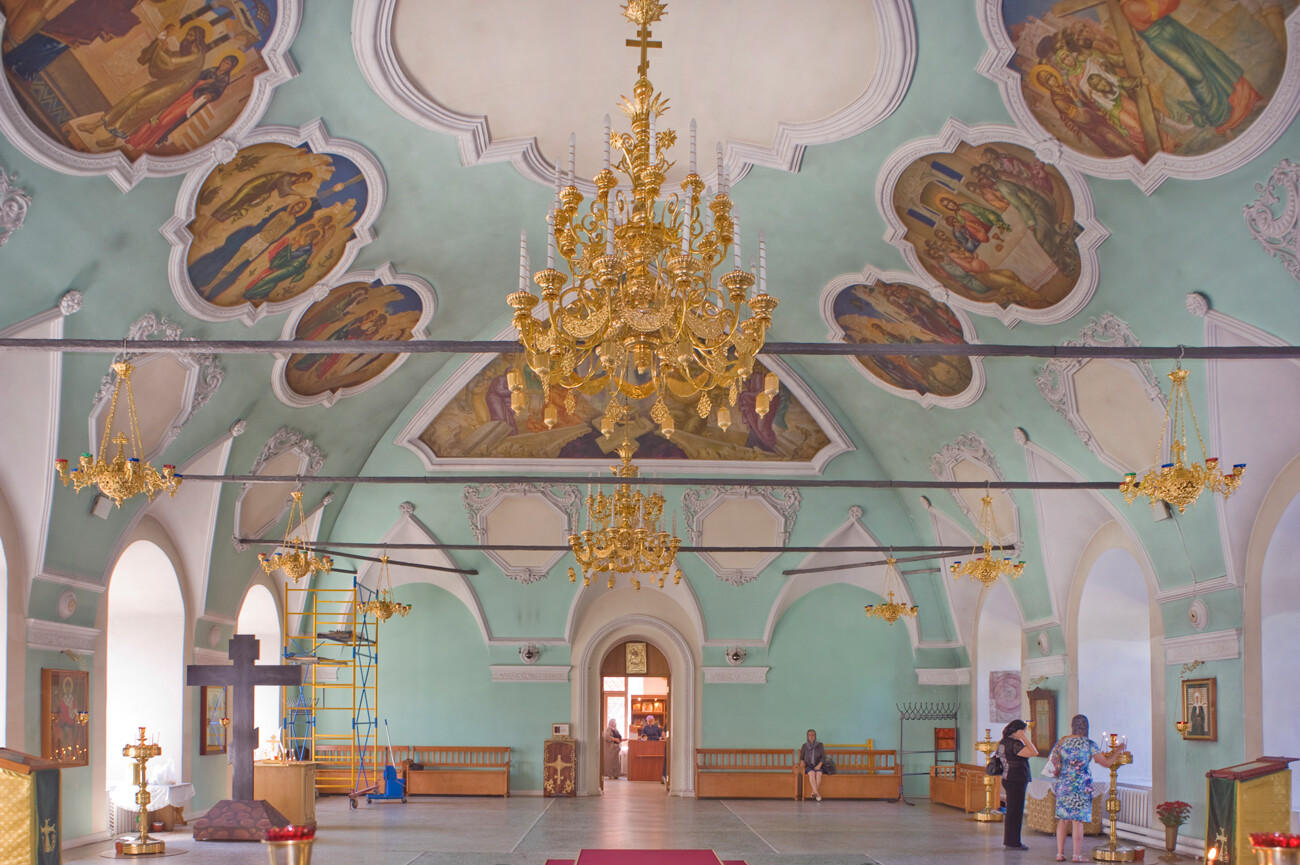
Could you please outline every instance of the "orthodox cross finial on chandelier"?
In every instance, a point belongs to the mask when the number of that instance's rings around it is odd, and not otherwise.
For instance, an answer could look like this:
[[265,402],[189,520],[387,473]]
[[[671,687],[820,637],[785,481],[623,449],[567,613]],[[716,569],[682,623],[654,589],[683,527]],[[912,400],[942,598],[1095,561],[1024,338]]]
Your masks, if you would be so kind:
[[649,0],[632,0],[623,7],[625,18],[639,25],[637,33],[638,38],[625,40],[627,47],[640,47],[640,64],[638,68],[638,74],[643,77],[647,76],[649,65],[648,48],[662,48],[662,41],[650,41],[651,33],[648,25],[661,19],[667,5]]

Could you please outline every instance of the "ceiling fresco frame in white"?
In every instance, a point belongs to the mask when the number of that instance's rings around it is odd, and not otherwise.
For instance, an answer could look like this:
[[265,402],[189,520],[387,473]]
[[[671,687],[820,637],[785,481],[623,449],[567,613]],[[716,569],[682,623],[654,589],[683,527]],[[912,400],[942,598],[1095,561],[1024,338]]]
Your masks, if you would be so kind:
[[[574,484],[561,484],[509,482],[505,483],[483,483],[464,486],[462,501],[477,544],[490,544],[487,517],[505,498],[526,497],[539,500],[560,517],[564,525],[563,537],[578,531],[582,499],[580,489]],[[509,579],[527,585],[545,578],[558,562],[568,555],[568,551],[555,550],[547,558],[544,565],[537,567],[511,565],[496,549],[484,549],[484,554],[500,568]]]
[[[230,159],[268,109],[275,89],[297,76],[297,69],[288,51],[300,27],[303,0],[278,0],[276,26],[260,52],[269,69],[256,78],[244,109],[222,135],[188,153],[162,157],[145,154],[133,162],[119,151],[94,154],[80,152],[57,143],[42,132],[23,112],[6,79],[0,84],[0,132],[26,156],[45,167],[72,176],[107,176],[125,193],[146,177],[167,177],[202,168],[210,168]],[[0,13],[0,26],[4,25],[4,16]]]
[[[1099,281],[1097,249],[1111,232],[1095,216],[1093,199],[1083,174],[1059,161],[1060,148],[1051,141],[1036,140],[1017,127],[1000,124],[981,124],[971,127],[950,116],[937,136],[912,140],[899,147],[886,159],[878,176],[876,190],[877,206],[888,226],[883,239],[899,249],[920,286],[926,287],[935,298],[978,315],[996,318],[1009,328],[1022,321],[1034,324],[1055,324],[1069,319],[1084,307],[1094,294]],[[1012,305],[1004,309],[993,303],[977,303],[950,291],[925,270],[915,248],[906,239],[907,229],[894,210],[893,193],[902,173],[916,160],[927,155],[952,154],[962,142],[974,146],[1002,143],[1017,145],[1031,150],[1039,160],[1058,169],[1073,198],[1075,221],[1084,229],[1074,240],[1079,252],[1079,273],[1075,285],[1061,301],[1046,309],[1032,310]]]
[[[1093,358],[1051,358],[1045,362],[1036,375],[1035,382],[1041,395],[1067,422],[1078,437],[1105,465],[1122,474],[1131,470],[1105,451],[1093,434],[1079,407],[1073,376]],[[1062,341],[1061,346],[1138,347],[1140,343],[1128,323],[1108,312],[1090,320],[1082,329],[1078,338]],[[1118,362],[1127,363],[1133,371],[1147,397],[1164,413],[1168,406],[1166,395],[1160,387],[1149,362],[1141,359]]]
[[[997,84],[1004,104],[1014,120],[1044,151],[1055,149],[1059,154],[1059,162],[1098,178],[1130,180],[1147,195],[1151,195],[1167,178],[1195,180],[1216,177],[1246,165],[1274,144],[1291,124],[1300,108],[1300,52],[1289,50],[1281,80],[1262,113],[1247,130],[1227,145],[1198,156],[1177,156],[1161,151],[1144,164],[1134,156],[1103,158],[1084,154],[1066,145],[1044,128],[1030,111],[1021,89],[1021,77],[1008,66],[1016,53],[1002,20],[1000,0],[977,0],[980,29],[989,47],[975,69]],[[1290,45],[1300,45],[1300,9],[1287,19],[1286,28]]]
[[[409,81],[390,37],[397,0],[354,0],[351,38],[355,56],[367,83],[380,98],[401,115],[422,127],[455,137],[463,166],[509,162],[524,176],[547,187],[554,186],[558,166],[542,154],[535,137],[493,140],[488,116],[462,113],[443,105]],[[732,184],[742,179],[754,164],[793,173],[799,170],[804,150],[809,146],[844,140],[867,130],[889,117],[902,101],[911,82],[917,58],[917,32],[911,5],[907,0],[875,0],[880,54],[874,76],[865,91],[849,105],[822,120],[803,123],[778,122],[772,146],[765,147],[741,141],[724,142],[724,167]],[[576,186],[588,198],[597,192],[592,181],[579,177]],[[706,186],[717,187],[716,168],[708,167],[701,177]]]
[[[939,481],[956,481],[955,468],[960,462],[969,461],[983,467],[996,479],[990,486],[997,486],[997,481],[1005,481],[1006,478],[985,439],[976,432],[972,431],[961,435],[941,448],[939,452],[932,456],[929,466],[932,474]],[[1003,543],[1011,542],[1018,547],[1022,542],[1019,505],[1010,491],[1004,491],[1012,506],[1013,524],[1011,534]],[[956,489],[950,489],[949,493],[977,533],[980,522],[980,514],[974,511]]]
[[16,185],[18,178],[16,173],[7,173],[0,166],[0,248],[6,243],[15,231],[22,227],[32,200],[32,195],[23,188]]
[[[421,277],[394,271],[391,261],[371,270],[350,271],[334,279],[321,282],[295,300],[300,302],[286,320],[281,336],[285,340],[295,339],[295,332],[299,322],[314,303],[324,299],[333,289],[351,282],[359,282],[401,285],[412,289],[422,301],[421,316],[412,330],[410,339],[415,340],[427,338],[426,328],[437,310],[437,295],[432,285]],[[292,407],[301,408],[316,405],[330,407],[340,400],[363,393],[375,387],[397,370],[409,358],[409,353],[400,353],[390,365],[374,377],[358,385],[332,390],[310,397],[300,395],[288,385],[286,374],[290,354],[276,352],[272,375],[272,390],[280,401]]]
[[[247,474],[258,475],[269,461],[285,453],[295,453],[299,460],[297,476],[311,476],[317,474],[325,462],[325,456],[313,441],[300,432],[287,426],[282,426],[270,437]],[[242,507],[244,499],[254,487],[253,483],[245,482],[241,486],[234,508],[233,521],[236,541],[242,530]],[[243,537],[260,537],[280,520],[291,506],[287,498],[271,519],[253,531],[246,532]],[[300,491],[303,485],[299,483],[294,488]]]
[[[507,467],[533,472],[603,472],[609,469],[609,458],[551,460],[537,459],[443,458],[434,453],[420,438],[420,434],[478,373],[497,357],[497,353],[476,353],[468,357],[434,392],[395,438],[394,443],[416,454],[427,472],[452,468],[471,471],[497,471]],[[820,475],[834,458],[857,449],[829,410],[804,382],[782,359],[774,355],[758,354],[759,360],[779,377],[781,382],[800,402],[830,441],[808,462],[688,460],[642,460],[637,463],[643,470],[662,471],[692,471],[751,476],[774,475]],[[513,340],[518,336],[511,325],[497,335],[497,340]]]
[[[1243,207],[1243,216],[1250,234],[1270,257],[1278,258],[1293,278],[1300,281],[1300,164],[1283,158],[1274,168],[1268,180],[1254,186],[1259,195],[1255,201]],[[1284,198],[1279,200],[1277,190],[1283,190]],[[1276,213],[1274,207],[1281,204],[1281,213]]]
[[[691,545],[701,545],[705,518],[725,502],[735,500],[754,500],[761,504],[775,519],[779,527],[773,546],[785,546],[794,527],[800,507],[802,495],[797,487],[751,486],[727,486],[689,487],[682,493],[681,504]],[[719,579],[735,586],[743,585],[759,577],[764,569],[779,557],[779,552],[766,553],[755,565],[745,568],[724,567],[709,551],[696,553]]]
[[[899,271],[880,271],[868,263],[860,274],[845,274],[832,280],[823,288],[820,299],[822,316],[829,329],[827,339],[839,342],[849,342],[847,335],[834,317],[833,306],[836,296],[845,289],[855,284],[901,283],[927,293],[937,302],[949,308],[960,323],[964,342],[968,344],[979,344],[978,336],[966,310],[948,303],[947,291],[937,287],[931,282],[923,285],[914,273]],[[845,359],[861,374],[878,387],[887,392],[916,402],[926,409],[937,407],[952,409],[964,408],[974,404],[983,393],[987,381],[981,357],[969,357],[972,370],[971,383],[959,394],[949,397],[938,397],[928,393],[921,394],[914,390],[897,388],[881,379],[851,356]]]
[[334,266],[317,284],[328,284],[346,271],[361,249],[373,241],[374,234],[371,228],[383,207],[387,189],[386,175],[376,157],[361,145],[346,139],[330,137],[322,120],[318,118],[297,128],[286,126],[261,126],[239,141],[238,146],[223,153],[222,158],[199,166],[188,173],[180,184],[174,215],[159,229],[171,245],[167,271],[173,295],[184,310],[202,320],[217,322],[236,320],[250,326],[265,317],[281,314],[299,305],[308,305],[311,290],[285,301],[267,303],[254,307],[250,302],[234,307],[219,307],[200,298],[189,277],[185,255],[193,238],[187,226],[196,216],[196,198],[212,170],[236,157],[240,149],[257,144],[275,143],[293,147],[309,145],[313,153],[339,155],[353,162],[361,172],[367,187],[367,205],[349,229],[353,234]]
[[[137,368],[161,358],[167,358],[185,368],[187,372],[184,390],[183,407],[172,420],[153,451],[139,456],[146,461],[152,461],[166,451],[192,417],[216,392],[224,380],[224,371],[214,354],[167,354],[118,352],[110,363],[129,361]],[[126,340],[181,341],[193,341],[195,337],[184,337],[181,325],[164,316],[160,317],[151,312],[144,315],[130,326]],[[117,376],[110,371],[103,376],[88,418],[90,450],[96,453],[99,445],[99,420],[109,407]]]

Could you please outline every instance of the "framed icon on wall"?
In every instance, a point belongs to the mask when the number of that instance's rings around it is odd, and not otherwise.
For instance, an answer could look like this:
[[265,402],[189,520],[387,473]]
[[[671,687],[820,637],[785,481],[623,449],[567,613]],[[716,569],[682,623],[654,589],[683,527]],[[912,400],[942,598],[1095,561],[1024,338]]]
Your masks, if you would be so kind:
[[1217,710],[1216,677],[1197,679],[1186,679],[1182,681],[1182,704],[1183,718],[1188,724],[1188,728],[1184,736],[1185,740],[1210,741],[1217,741]]
[[199,739],[201,755],[222,754],[227,752],[229,721],[227,706],[227,688],[223,686],[206,686],[200,686],[200,699],[202,710],[201,727]]
[[88,766],[89,720],[89,676],[86,670],[41,669],[41,671],[41,703],[44,715],[42,727],[42,757],[56,761],[63,767]]
[[626,642],[626,675],[645,675],[647,671],[647,644],[643,642]]
[[1029,717],[1033,724],[1032,739],[1034,745],[1042,755],[1047,755],[1055,744],[1057,737],[1057,694],[1053,691],[1036,687],[1027,693],[1029,708]]

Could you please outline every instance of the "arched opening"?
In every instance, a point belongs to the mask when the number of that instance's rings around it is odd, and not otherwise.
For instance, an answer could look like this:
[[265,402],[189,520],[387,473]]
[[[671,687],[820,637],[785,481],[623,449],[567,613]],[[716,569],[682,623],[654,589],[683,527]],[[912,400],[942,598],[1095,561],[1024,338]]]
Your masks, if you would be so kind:
[[624,737],[621,745],[602,739],[601,758],[603,776],[607,779],[622,778],[631,781],[659,781],[664,776],[666,743],[656,745],[647,740],[653,733],[646,730],[652,720],[660,730],[660,742],[669,736],[671,666],[663,652],[652,643],[644,640],[628,640],[611,647],[602,660],[600,672],[601,683],[600,710],[602,735],[611,719]]
[[[987,591],[980,609],[976,635],[975,711],[973,717],[975,724],[974,737],[982,740],[985,730],[990,730],[993,738],[998,739],[1005,724],[1022,716],[1021,657],[1021,618],[1010,589],[1004,580],[1000,580]],[[973,747],[968,757],[974,754]]]
[[[1260,583],[1261,625],[1260,630],[1262,689],[1263,754],[1282,754],[1294,749],[1297,728],[1295,719],[1300,716],[1300,693],[1293,687],[1272,687],[1268,683],[1290,682],[1294,674],[1293,660],[1300,655],[1300,594],[1294,588],[1294,564],[1300,554],[1300,496],[1296,496],[1288,504],[1271,537],[1265,555]],[[1292,803],[1300,803],[1300,772],[1292,772]]]
[[168,556],[154,543],[142,540],[128,546],[113,568],[107,593],[106,660],[105,777],[110,786],[131,781],[130,762],[122,756],[122,746],[138,737],[138,727],[145,727],[150,738],[162,745],[162,759],[173,764],[169,780],[179,781],[182,761],[184,678],[184,611],[178,576]]
[[[0,540],[0,678],[7,679],[8,667],[8,571],[3,542]],[[8,710],[7,697],[7,680],[0,689],[0,748],[7,745]]]
[[[259,643],[260,654],[257,664],[280,664],[282,631],[275,600],[268,588],[260,584],[254,584],[247,593],[237,618],[236,633],[255,636]],[[279,742],[282,721],[281,704],[282,688],[259,687],[254,689],[254,720],[259,732],[258,757],[271,756],[271,737],[275,736]]]
[[[1090,718],[1092,738],[1099,739],[1102,730],[1126,734],[1134,762],[1125,769],[1125,783],[1135,786],[1152,785],[1152,732],[1153,716],[1151,666],[1150,602],[1141,567],[1127,550],[1112,548],[1099,555],[1088,574],[1079,601],[1077,627],[1078,711]],[[1094,765],[1094,776],[1100,779],[1104,771]],[[1126,695],[1124,700],[1115,700],[1116,693]]]

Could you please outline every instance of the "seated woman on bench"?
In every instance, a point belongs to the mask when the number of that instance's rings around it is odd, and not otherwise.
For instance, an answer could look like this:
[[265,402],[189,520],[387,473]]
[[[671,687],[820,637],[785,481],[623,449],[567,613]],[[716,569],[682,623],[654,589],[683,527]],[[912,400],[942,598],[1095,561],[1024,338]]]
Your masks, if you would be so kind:
[[813,795],[816,801],[822,801],[819,791],[819,786],[825,759],[824,746],[817,739],[815,730],[809,729],[807,733],[807,741],[801,746],[800,755],[801,764],[812,789]]

